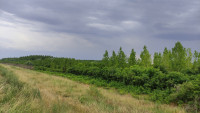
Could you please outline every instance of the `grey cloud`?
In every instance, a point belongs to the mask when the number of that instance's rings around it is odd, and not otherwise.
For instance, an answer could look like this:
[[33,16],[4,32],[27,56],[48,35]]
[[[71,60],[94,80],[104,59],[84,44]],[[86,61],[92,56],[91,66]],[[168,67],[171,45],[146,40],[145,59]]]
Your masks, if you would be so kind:
[[156,37],[158,38],[162,38],[168,40],[176,40],[176,41],[180,40],[184,41],[183,40],[187,41],[194,40],[199,40],[200,38],[200,34],[189,34],[179,33],[176,33],[172,34],[161,34]]
[[[145,29],[141,30],[143,32],[151,34],[151,31],[157,31],[161,30],[163,32],[167,32],[171,30],[179,30],[186,27],[195,25],[193,28],[195,29],[198,20],[197,18],[194,22],[191,18],[200,15],[198,12],[199,8],[198,4],[200,3],[196,0],[190,0],[192,1],[184,0],[153,0],[149,1],[141,0],[127,0],[123,1],[113,0],[108,1],[104,0],[99,0],[95,1],[91,0],[51,0],[53,1],[46,0],[40,1],[42,0],[16,0],[14,1],[8,0],[1,3],[1,9],[8,12],[15,14],[17,16],[28,20],[41,22],[47,24],[45,29],[54,30],[58,32],[65,32],[85,34],[94,34],[98,35],[105,34],[109,36],[109,37],[120,31],[116,29],[116,32],[113,32],[116,27],[108,27],[110,25],[119,25],[122,21],[126,20],[130,20],[139,21],[145,25]],[[98,25],[106,25],[110,30],[111,32],[100,31],[103,29],[93,29],[87,24],[95,24],[90,20],[86,18],[92,16],[97,18],[100,20],[96,20]],[[189,16],[183,17],[178,17],[181,15],[187,14],[192,8],[197,10],[194,14]],[[171,28],[164,25],[169,25],[171,24],[177,24],[175,28]],[[189,32],[186,28],[181,32]],[[182,23],[178,24],[179,21],[183,21]],[[185,26],[183,24],[188,25]],[[187,19],[184,21],[182,20]]]
[[[34,26],[36,26],[34,22],[37,22],[37,27],[32,31],[39,32],[45,32],[66,33],[76,35],[98,45],[105,45],[105,42],[111,40],[113,41],[108,43],[113,46],[127,45],[119,41],[124,39],[137,40],[157,40],[155,39],[164,40],[173,40],[186,41],[190,40],[193,41],[200,40],[200,1],[198,0],[0,0],[0,20],[11,22],[26,23],[25,21],[21,21],[15,20],[15,17],[27,20],[27,24]],[[7,12],[13,14],[10,18],[1,12]],[[139,44],[145,44],[149,41],[143,41],[145,42]],[[111,47],[107,43],[107,48]]]

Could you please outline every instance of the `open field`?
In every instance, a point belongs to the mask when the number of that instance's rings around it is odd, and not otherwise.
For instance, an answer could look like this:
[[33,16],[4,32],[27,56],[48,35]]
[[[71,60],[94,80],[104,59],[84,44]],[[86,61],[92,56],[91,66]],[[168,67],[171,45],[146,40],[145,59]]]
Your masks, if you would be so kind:
[[[157,104],[146,100],[140,100],[136,99],[129,95],[121,95],[113,90],[109,90],[83,84],[72,81],[66,78],[55,76],[50,75],[34,71],[12,66],[4,65],[0,64],[5,68],[14,73],[13,75],[20,79],[18,80],[25,84],[23,90],[25,91],[20,91],[9,101],[5,103],[0,102],[0,110],[4,112],[8,112],[9,111],[14,112],[19,109],[15,106],[24,105],[24,112],[55,112],[60,113],[64,112],[75,113],[107,113],[137,113],[184,113],[184,109],[179,108],[174,106]],[[1,101],[6,94],[2,93],[6,83],[3,82],[5,77],[1,76],[0,88],[0,92]],[[33,98],[33,95],[30,89],[34,89],[34,92],[39,91],[39,97]],[[25,96],[23,92],[29,91],[30,96]],[[13,101],[15,97],[17,100]],[[32,110],[28,109],[32,108]]]

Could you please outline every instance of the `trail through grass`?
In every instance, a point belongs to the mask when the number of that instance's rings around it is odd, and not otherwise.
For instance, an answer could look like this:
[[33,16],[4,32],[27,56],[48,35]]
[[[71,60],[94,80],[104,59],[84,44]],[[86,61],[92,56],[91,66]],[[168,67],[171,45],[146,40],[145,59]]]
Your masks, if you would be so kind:
[[[22,89],[26,91],[31,90],[29,92],[29,96],[21,98],[17,101],[12,102],[14,107],[18,105],[19,101],[23,101],[28,100],[29,103],[33,112],[37,108],[39,108],[38,112],[62,113],[68,112],[71,113],[185,113],[184,109],[177,107],[168,105],[158,104],[145,100],[133,98],[131,95],[121,95],[114,90],[99,88],[85,84],[75,82],[66,78],[46,74],[38,72],[17,67],[5,65],[0,65],[6,68],[10,71],[13,71],[14,75],[18,78],[21,83],[25,84]],[[2,93],[4,88],[1,88],[6,86],[5,81],[5,77],[0,75],[0,81],[1,79],[0,86],[0,98],[4,98],[5,94]],[[0,103],[1,104],[0,109],[4,111],[8,110],[8,104],[4,103]],[[17,95],[22,96],[26,93],[20,90]],[[28,106],[26,106],[22,109],[28,109]],[[16,98],[18,96],[14,96],[10,99]],[[21,104],[26,105],[26,102]],[[36,92],[37,96],[34,96]],[[28,111],[26,112],[32,112]]]

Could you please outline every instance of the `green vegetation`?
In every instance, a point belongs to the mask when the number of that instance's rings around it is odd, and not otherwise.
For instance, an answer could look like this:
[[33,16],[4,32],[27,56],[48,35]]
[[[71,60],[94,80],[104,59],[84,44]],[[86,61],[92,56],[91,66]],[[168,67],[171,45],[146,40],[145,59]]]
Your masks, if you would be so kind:
[[11,71],[4,67],[0,65],[0,112],[3,113],[47,113],[45,112],[52,113],[60,113],[68,111],[68,107],[57,101],[54,101],[52,104],[48,105],[45,103],[44,98],[42,98],[40,91],[38,88],[34,88],[27,84],[19,80],[17,76]]
[[18,80],[18,78],[11,72],[7,70],[7,69],[0,66],[0,76],[1,74],[0,84],[1,88],[0,93],[1,100],[0,98],[0,112],[7,112],[11,113],[16,112],[14,113],[23,112],[28,112],[26,113],[33,112],[41,112],[42,110],[39,106],[39,102],[41,102],[41,100],[40,91],[37,89],[33,89],[28,87],[27,84],[25,84]]
[[[88,82],[92,84],[96,84],[98,86],[109,87],[113,87],[119,89],[122,93],[127,92],[137,94],[148,94],[152,100],[163,103],[171,103],[183,106],[189,111],[200,111],[199,103],[200,99],[200,53],[196,51],[192,55],[191,49],[184,48],[180,42],[177,42],[172,50],[165,48],[162,54],[155,52],[153,61],[149,52],[145,45],[140,55],[140,59],[136,59],[136,53],[132,50],[129,59],[122,50],[121,46],[119,50],[117,55],[115,51],[112,52],[112,56],[109,57],[108,51],[106,50],[101,61],[79,60],[68,58],[57,58],[49,56],[29,56],[17,58],[6,58],[1,60],[2,63],[7,63],[22,64],[26,65],[33,66],[35,70],[45,71],[55,73],[60,73],[59,75],[70,77],[75,76],[74,78],[87,82],[86,79],[90,79]],[[67,72],[73,75],[68,76]]]
[[[30,89],[38,89],[40,93],[39,100],[31,101],[32,96],[23,98],[18,98],[16,102],[13,103],[13,106],[18,106],[19,102],[23,101],[24,99],[29,100],[29,104],[33,105],[39,110],[37,111],[43,113],[100,113],[98,112],[105,113],[137,113],[135,112],[144,113],[156,113],[154,112],[161,113],[159,112],[166,113],[185,113],[185,110],[182,108],[177,106],[155,103],[143,99],[146,95],[138,95],[138,99],[132,98],[129,94],[123,95],[119,94],[115,89],[108,89],[98,88],[93,85],[84,84],[73,81],[62,77],[58,77],[61,75],[69,77],[71,76],[73,80],[82,80],[92,84],[96,84],[97,80],[90,77],[84,77],[76,76],[72,74],[65,74],[61,73],[57,74],[58,76],[52,76],[52,75],[39,72],[18,67],[1,64],[0,65],[13,72],[16,77],[25,85]],[[21,112],[29,113],[36,112],[32,107],[23,108]],[[10,108],[5,102],[0,108],[1,109],[5,109]],[[17,97],[22,97],[27,92],[20,92]],[[18,112],[18,107],[11,112]],[[99,82],[99,83],[103,83],[103,80]],[[26,103],[21,104],[26,106]],[[113,84],[114,87],[117,84]],[[120,91],[124,91],[121,88]],[[23,110],[27,108],[29,110]],[[14,99],[16,98],[11,98]]]

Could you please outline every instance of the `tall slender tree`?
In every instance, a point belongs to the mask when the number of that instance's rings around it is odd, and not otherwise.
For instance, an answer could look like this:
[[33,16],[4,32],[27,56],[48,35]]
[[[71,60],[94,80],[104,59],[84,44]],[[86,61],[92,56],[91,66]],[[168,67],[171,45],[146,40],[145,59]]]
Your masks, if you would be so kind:
[[198,58],[197,62],[198,64],[198,73],[200,73],[200,53],[199,51]]
[[162,58],[161,53],[156,52],[154,53],[153,66],[156,68],[160,68],[162,60]]
[[110,65],[113,66],[117,66],[117,56],[114,50],[112,53],[112,56],[110,58]]
[[136,53],[133,48],[131,51],[130,58],[129,56],[128,62],[129,66],[135,65],[136,63]]
[[151,66],[152,60],[151,61],[151,56],[149,52],[149,50],[148,52],[146,45],[145,47],[144,45],[143,50],[140,55],[141,60],[140,64],[141,66],[145,66],[146,67]]
[[172,59],[173,63],[172,61],[172,66],[174,71],[180,71],[185,68],[186,64],[186,50],[182,45],[180,42],[177,42],[174,47],[173,49],[172,47]]
[[109,55],[107,50],[106,50],[103,56],[103,57],[102,61],[104,66],[109,66]]
[[198,71],[198,69],[200,66],[200,53],[199,53],[195,50],[193,57],[194,57],[193,68],[194,71]]
[[124,68],[126,65],[126,56],[122,49],[122,47],[119,48],[121,49],[119,49],[117,57],[118,61],[118,67],[120,67]]
[[189,47],[186,51],[186,68],[188,69],[192,69],[193,64],[192,63],[192,53],[190,48]]
[[172,55],[171,56],[171,51],[166,48],[165,48],[163,52],[161,65],[162,67],[169,71],[170,69],[171,71],[171,64],[172,66],[171,62],[172,63],[171,59]]

